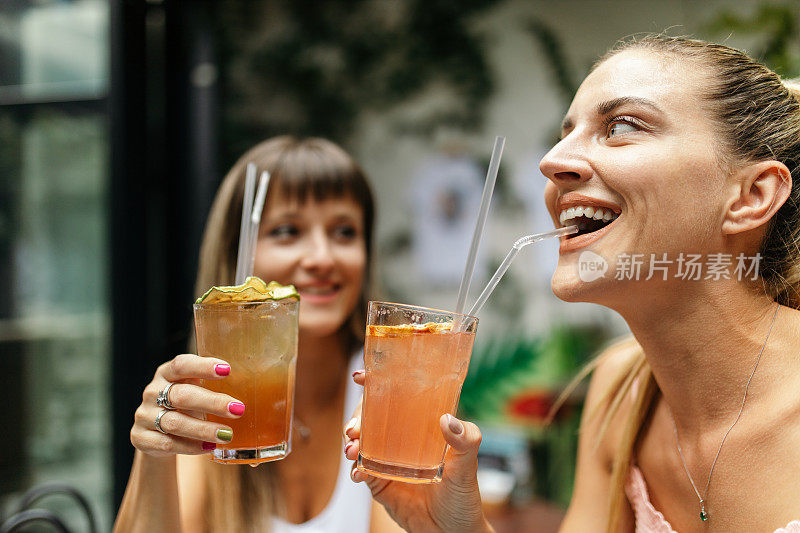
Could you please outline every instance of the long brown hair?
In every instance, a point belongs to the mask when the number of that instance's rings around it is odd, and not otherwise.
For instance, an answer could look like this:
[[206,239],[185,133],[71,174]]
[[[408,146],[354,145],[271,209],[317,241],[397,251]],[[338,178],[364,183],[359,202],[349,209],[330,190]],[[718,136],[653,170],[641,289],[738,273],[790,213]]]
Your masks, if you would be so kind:
[[[254,163],[260,171],[270,171],[270,196],[277,190],[290,199],[302,203],[312,199],[317,201],[332,198],[353,198],[363,209],[367,265],[362,292],[356,307],[340,331],[348,353],[363,343],[372,251],[372,244],[375,210],[371,189],[361,168],[345,151],[330,141],[319,138],[301,139],[289,136],[280,136],[261,142],[243,155],[231,168],[218,190],[208,218],[200,252],[199,268],[195,290],[197,297],[214,285],[231,285],[234,280],[247,163]],[[281,503],[277,495],[275,475],[268,463],[256,469],[243,466],[218,465],[209,462],[204,465],[206,499],[204,506],[207,531],[234,533],[270,530],[270,518]]]
[[[671,55],[691,62],[708,73],[708,83],[701,95],[708,111],[717,126],[717,148],[721,163],[729,168],[745,163],[775,159],[785,164],[791,172],[792,184],[789,198],[772,218],[761,246],[760,274],[767,294],[778,303],[800,309],[800,88],[797,83],[784,81],[775,73],[740,51],[723,45],[688,38],[659,35],[649,35],[620,43],[598,61],[594,68],[613,55],[628,50],[642,50]],[[632,338],[602,354],[598,361],[622,349],[635,351],[611,381],[595,414],[602,417],[598,439],[602,438],[624,399],[634,397],[624,426],[621,439],[615,451],[612,469],[607,532],[619,531],[625,504],[624,486],[642,430],[652,414],[652,408],[661,394],[642,350]]]

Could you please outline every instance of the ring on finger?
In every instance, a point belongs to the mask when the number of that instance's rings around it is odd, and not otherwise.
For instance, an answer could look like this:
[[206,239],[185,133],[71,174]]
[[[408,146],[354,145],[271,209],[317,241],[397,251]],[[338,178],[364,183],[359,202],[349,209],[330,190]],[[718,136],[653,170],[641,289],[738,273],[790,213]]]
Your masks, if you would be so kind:
[[160,432],[164,434],[168,434],[161,426],[161,420],[165,413],[169,412],[170,410],[166,408],[163,408],[158,414],[155,418],[154,425],[155,423],[155,428]]
[[156,400],[156,405],[165,409],[170,410],[174,410],[175,408],[172,404],[169,398],[169,394],[171,387],[176,383],[170,382],[160,391]]

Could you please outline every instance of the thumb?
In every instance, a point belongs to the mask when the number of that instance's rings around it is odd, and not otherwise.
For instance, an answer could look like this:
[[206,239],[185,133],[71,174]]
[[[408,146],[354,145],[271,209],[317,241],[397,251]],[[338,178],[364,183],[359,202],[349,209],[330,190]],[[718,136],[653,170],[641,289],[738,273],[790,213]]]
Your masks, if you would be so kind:
[[478,427],[470,422],[464,422],[449,414],[445,414],[440,419],[440,426],[444,437],[449,447],[444,467],[443,480],[457,489],[464,490],[477,490],[477,459],[479,446],[481,442],[481,433]]

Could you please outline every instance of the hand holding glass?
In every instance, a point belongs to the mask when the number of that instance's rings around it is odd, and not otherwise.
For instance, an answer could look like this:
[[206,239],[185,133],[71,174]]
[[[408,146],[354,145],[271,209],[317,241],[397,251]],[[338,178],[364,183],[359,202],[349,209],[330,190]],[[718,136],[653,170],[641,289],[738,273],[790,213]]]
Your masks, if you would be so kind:
[[[374,476],[414,483],[429,483],[441,481],[446,445],[439,424],[440,415],[455,411],[467,371],[478,322],[475,317],[416,306],[370,301],[364,354],[366,375],[362,412],[360,450],[358,458],[358,469]],[[456,331],[451,328],[455,320],[461,325]]]
[[291,450],[291,435],[298,329],[297,315],[299,302],[294,298],[240,303],[199,303],[194,305],[198,355],[222,358],[231,365],[231,373],[225,380],[205,381],[204,386],[211,391],[225,393],[242,401],[246,406],[244,414],[240,418],[233,420],[208,415],[208,420],[230,425],[233,431],[233,440],[228,444],[220,445],[213,451],[212,460],[222,463],[242,463],[254,466],[260,463],[284,458]]

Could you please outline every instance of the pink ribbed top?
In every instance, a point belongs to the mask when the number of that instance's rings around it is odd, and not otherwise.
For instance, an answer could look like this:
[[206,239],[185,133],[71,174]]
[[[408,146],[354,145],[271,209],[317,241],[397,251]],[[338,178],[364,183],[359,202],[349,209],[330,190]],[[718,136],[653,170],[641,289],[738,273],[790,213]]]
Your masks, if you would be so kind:
[[[661,512],[657,511],[650,501],[646,484],[641,472],[637,467],[632,465],[629,472],[625,487],[625,491],[634,513],[635,519],[635,533],[676,533]],[[782,528],[777,529],[774,533],[800,533],[800,520],[794,520]]]

